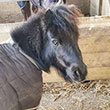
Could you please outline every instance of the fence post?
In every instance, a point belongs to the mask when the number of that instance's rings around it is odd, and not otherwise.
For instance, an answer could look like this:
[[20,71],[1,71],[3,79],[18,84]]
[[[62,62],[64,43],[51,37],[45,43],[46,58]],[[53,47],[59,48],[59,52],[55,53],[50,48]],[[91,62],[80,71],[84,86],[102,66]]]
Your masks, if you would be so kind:
[[92,16],[100,14],[99,13],[99,0],[90,0],[90,15]]
[[102,13],[102,12],[103,0],[100,0],[99,3],[99,14],[101,17]]

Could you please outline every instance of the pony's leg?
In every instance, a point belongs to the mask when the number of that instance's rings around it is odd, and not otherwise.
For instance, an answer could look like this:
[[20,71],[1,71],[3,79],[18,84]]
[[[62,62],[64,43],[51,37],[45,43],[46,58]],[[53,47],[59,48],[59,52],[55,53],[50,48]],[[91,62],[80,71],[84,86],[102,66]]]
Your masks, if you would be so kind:
[[63,0],[64,4],[66,4],[66,0]]
[[29,0],[26,4],[26,8],[25,6],[27,12],[26,14],[28,19],[31,15],[31,11],[30,4]]
[[28,0],[25,5],[21,10],[22,14],[23,14],[24,20],[25,22],[31,15],[30,4]]
[[21,9],[22,14],[24,19],[25,22],[27,19],[26,13],[24,9]]
[[33,13],[37,13],[38,11],[38,6],[36,6],[32,5],[32,9]]

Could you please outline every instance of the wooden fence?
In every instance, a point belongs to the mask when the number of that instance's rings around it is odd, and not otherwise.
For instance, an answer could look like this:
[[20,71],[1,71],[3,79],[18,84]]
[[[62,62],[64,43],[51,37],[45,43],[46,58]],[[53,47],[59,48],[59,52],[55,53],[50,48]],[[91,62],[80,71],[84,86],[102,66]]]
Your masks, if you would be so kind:
[[110,0],[90,0],[90,15],[92,16],[96,15],[94,16],[98,15],[99,16],[105,15],[103,16],[107,15],[105,16],[110,16]]

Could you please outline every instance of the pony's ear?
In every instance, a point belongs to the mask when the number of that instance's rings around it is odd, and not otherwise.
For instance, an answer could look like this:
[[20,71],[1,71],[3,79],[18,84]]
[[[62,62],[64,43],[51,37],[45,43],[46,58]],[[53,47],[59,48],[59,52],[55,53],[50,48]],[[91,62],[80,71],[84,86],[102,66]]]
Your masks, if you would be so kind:
[[53,13],[49,8],[45,14],[45,21],[47,26],[52,26],[54,21],[56,17],[54,13]]
[[[22,51],[33,59],[39,68],[40,69],[45,71],[48,72],[49,68],[45,65],[41,58],[42,48],[41,50],[42,46],[42,41],[43,37],[42,39],[43,35],[42,35],[43,33],[41,32],[42,30],[40,26],[42,25],[38,24],[34,25],[35,24],[34,19],[32,22],[24,24],[20,27],[17,28],[11,32],[11,36],[13,40],[19,47]],[[38,26],[40,27],[35,27]]]

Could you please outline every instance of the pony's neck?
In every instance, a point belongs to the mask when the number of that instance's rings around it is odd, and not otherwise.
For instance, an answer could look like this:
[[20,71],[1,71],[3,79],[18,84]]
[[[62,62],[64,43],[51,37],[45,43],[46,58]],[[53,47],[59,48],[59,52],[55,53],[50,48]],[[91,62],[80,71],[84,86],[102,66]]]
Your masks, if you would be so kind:
[[38,66],[32,58],[26,54],[20,49],[19,48],[19,52],[24,56],[33,64],[39,69],[39,67]]
[[33,64],[39,69],[38,65],[37,65],[33,59],[22,51],[13,40],[11,37],[6,41],[2,43],[9,43],[15,48],[24,56]]

